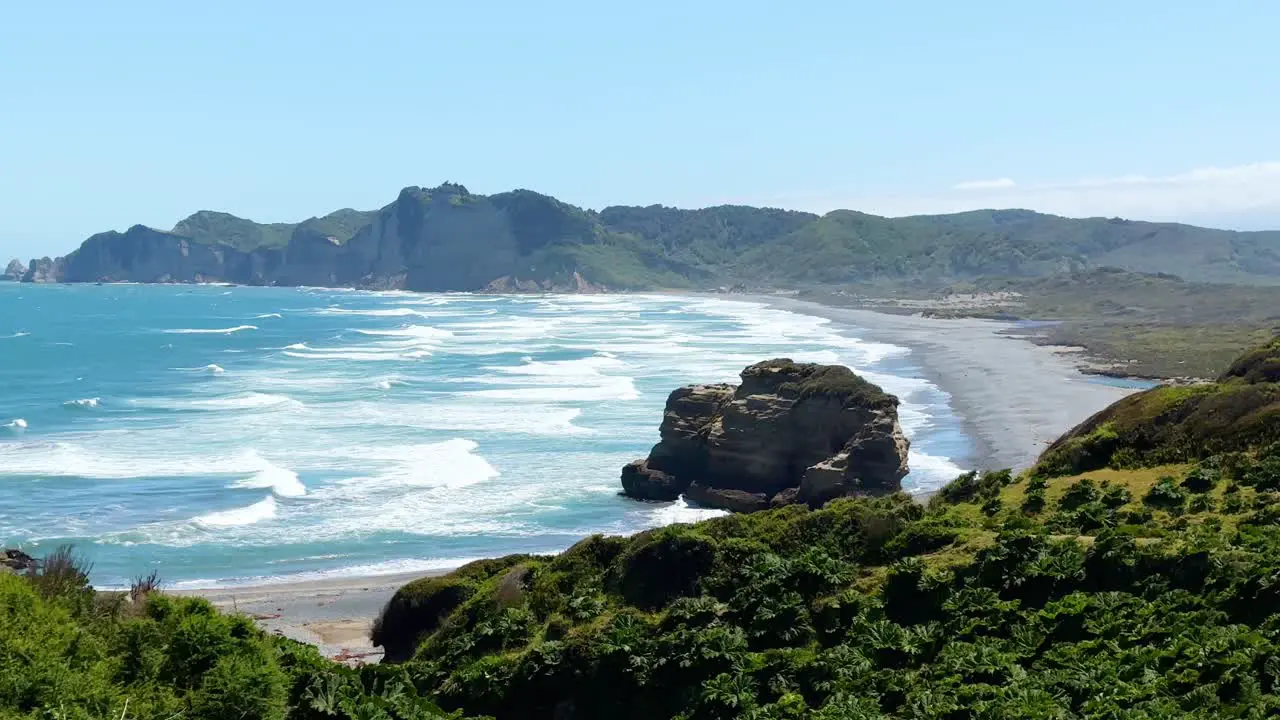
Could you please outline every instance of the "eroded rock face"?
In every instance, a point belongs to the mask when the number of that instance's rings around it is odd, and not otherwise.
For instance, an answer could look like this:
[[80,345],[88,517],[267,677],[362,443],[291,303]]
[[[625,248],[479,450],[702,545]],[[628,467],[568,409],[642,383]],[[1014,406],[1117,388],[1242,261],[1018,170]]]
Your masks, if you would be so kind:
[[13,549],[0,549],[0,572],[24,573],[37,567],[38,561],[31,556],[19,550]]
[[695,385],[677,389],[669,396],[660,430],[661,440],[645,459],[626,465],[621,476],[625,495],[646,500],[672,500],[682,494],[699,504],[744,512],[800,501],[816,507],[835,497],[854,494],[886,494],[900,489],[899,481],[907,472],[907,442],[897,421],[897,399],[842,366],[795,363],[783,358],[755,364],[741,372],[742,385]]
[[63,281],[65,262],[63,257],[53,258],[45,257],[31,260],[27,270],[22,277],[22,282],[33,283],[54,283]]
[[13,259],[7,266],[3,275],[0,275],[0,280],[13,281],[20,281],[25,273],[27,269],[19,259]]

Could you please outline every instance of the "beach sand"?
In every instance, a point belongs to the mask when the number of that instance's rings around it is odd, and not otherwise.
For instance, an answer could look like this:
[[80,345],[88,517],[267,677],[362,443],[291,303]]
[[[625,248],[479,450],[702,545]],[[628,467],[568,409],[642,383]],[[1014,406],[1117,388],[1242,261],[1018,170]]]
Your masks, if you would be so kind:
[[780,296],[734,296],[728,297],[763,303],[779,309],[830,319],[835,324],[857,328],[855,337],[912,348],[911,361],[920,368],[924,376],[951,396],[951,405],[978,447],[969,464],[977,469],[1028,468],[1048,444],[1083,420],[1136,390],[1108,385],[1079,372],[1078,349],[1037,345],[1027,340],[1014,323],[980,319],[938,319],[836,307]]
[[[931,382],[950,394],[953,408],[978,446],[967,464],[979,468],[1024,468],[1032,464],[1044,447],[1066,430],[1134,390],[1110,386],[1091,380],[1077,371],[1076,362],[1061,348],[1038,346],[1013,334],[1017,329],[1010,323],[971,319],[933,319],[827,306],[785,297],[735,295],[730,298],[765,303],[773,307],[819,317],[854,328],[850,334],[866,340],[911,347],[911,359]],[[205,597],[219,607],[250,614],[268,631],[317,645],[326,656],[350,662],[377,662],[382,653],[369,644],[368,632],[373,619],[398,588],[413,579],[439,573],[418,573],[189,591],[183,593]]]
[[222,610],[243,613],[254,618],[264,630],[317,646],[325,656],[355,663],[367,663],[380,661],[383,652],[370,644],[369,631],[373,620],[398,588],[415,579],[445,571],[349,578],[342,578],[252,586],[179,591],[173,594],[204,597]]

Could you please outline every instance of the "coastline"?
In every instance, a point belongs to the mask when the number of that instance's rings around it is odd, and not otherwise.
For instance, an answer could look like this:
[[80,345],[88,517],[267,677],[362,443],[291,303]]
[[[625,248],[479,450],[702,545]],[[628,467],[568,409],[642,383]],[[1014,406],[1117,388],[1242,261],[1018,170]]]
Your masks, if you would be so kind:
[[[833,306],[777,295],[746,294],[680,293],[756,303],[773,308],[827,319],[858,338],[910,348],[909,362],[922,376],[949,395],[952,407],[975,446],[974,456],[964,460],[973,468],[1024,468],[1032,464],[1045,445],[1089,416],[1137,389],[1106,385],[1082,374],[1066,349],[1035,344],[1027,334],[1018,335],[1016,323],[981,319],[939,319]],[[369,644],[368,634],[373,620],[397,589],[413,579],[444,574],[447,570],[289,582],[265,585],[183,590],[175,594],[204,597],[220,608],[246,613],[255,619],[264,630],[317,646],[327,657],[354,663],[377,662],[382,652]]]
[[949,318],[945,319],[887,313],[864,309],[833,306],[779,295],[746,294],[729,297],[817,317],[857,330],[858,338],[908,347],[920,374],[950,396],[952,406],[977,448],[971,464],[976,469],[1028,468],[1047,445],[1080,422],[1139,388],[1118,387],[1100,382],[1081,372],[1070,348],[1036,344],[1028,333],[1019,333],[1015,322],[984,319]]
[[171,591],[173,595],[204,598],[221,610],[244,613],[254,619],[264,631],[316,646],[326,657],[352,663],[371,663],[381,660],[382,651],[370,645],[369,632],[373,621],[396,590],[411,580],[445,574],[448,570],[440,570],[361,577],[349,577],[259,585]]

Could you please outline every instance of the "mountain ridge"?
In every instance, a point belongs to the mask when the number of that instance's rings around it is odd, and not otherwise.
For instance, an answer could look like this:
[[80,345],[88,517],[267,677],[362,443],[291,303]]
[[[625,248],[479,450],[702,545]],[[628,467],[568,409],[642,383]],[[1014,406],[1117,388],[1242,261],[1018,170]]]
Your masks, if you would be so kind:
[[390,204],[371,212],[346,208],[296,223],[259,223],[218,211],[201,210],[166,231],[141,226],[95,234],[53,267],[60,272],[26,273],[34,279],[63,282],[228,282],[257,285],[314,285],[434,291],[481,290],[493,284],[575,290],[585,286],[614,290],[742,285],[754,287],[824,285],[882,279],[954,280],[991,275],[1038,277],[1062,271],[1108,266],[1139,272],[1174,273],[1195,281],[1280,285],[1280,231],[1236,231],[1111,218],[1073,219],[1026,210],[986,210],[889,218],[851,210],[836,210],[823,214],[739,205],[686,209],[657,205],[584,209],[525,188],[483,196],[453,182],[433,188],[406,186]]

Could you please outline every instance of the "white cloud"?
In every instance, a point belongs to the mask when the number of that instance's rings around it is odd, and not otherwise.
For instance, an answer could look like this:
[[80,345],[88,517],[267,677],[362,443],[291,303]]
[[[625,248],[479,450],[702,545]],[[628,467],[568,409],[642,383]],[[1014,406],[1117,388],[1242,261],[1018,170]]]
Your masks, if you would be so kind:
[[1018,184],[1007,178],[963,182],[941,191],[911,195],[854,195],[815,197],[784,204],[821,212],[841,207],[890,216],[950,213],[970,210],[1023,208],[1071,217],[1117,216],[1132,219],[1187,222],[1246,229],[1280,228],[1280,162],[1260,162],[1230,167],[1206,167],[1164,176],[1136,174],[1089,178],[1034,184]]
[[1010,178],[1006,177],[1002,178],[987,180],[974,180],[961,182],[954,185],[952,189],[959,190],[984,190],[1001,189],[1015,187],[1016,183]]

